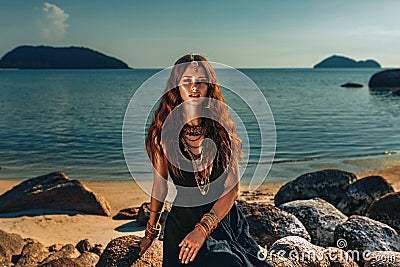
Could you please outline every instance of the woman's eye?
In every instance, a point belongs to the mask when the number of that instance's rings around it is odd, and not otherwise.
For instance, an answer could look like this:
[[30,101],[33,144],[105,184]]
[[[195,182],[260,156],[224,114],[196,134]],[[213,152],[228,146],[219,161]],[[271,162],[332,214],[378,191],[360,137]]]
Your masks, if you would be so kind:
[[190,79],[183,79],[184,84],[185,83],[189,83],[193,81]]

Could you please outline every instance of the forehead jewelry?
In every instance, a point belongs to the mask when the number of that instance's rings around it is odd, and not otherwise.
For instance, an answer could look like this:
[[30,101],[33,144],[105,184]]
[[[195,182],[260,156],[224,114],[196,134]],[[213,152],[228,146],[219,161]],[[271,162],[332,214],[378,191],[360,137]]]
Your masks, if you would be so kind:
[[198,71],[198,67],[199,65],[197,61],[193,61],[192,60],[191,65],[194,69],[194,72],[197,72]]

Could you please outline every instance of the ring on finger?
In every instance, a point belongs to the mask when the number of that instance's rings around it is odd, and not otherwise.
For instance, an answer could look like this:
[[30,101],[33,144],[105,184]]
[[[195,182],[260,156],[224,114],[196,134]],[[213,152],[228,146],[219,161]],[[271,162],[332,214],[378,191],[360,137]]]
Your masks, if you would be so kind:
[[191,249],[189,247],[184,247],[186,248],[183,250],[188,251]]

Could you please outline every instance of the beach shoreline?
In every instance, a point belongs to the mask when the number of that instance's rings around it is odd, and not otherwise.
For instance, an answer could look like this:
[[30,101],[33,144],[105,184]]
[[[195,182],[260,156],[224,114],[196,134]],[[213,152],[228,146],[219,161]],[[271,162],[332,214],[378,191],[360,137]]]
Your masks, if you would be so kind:
[[[35,215],[0,214],[0,220],[1,230],[11,233],[15,233],[20,235],[24,238],[32,238],[37,240],[47,246],[55,244],[65,244],[70,243],[75,244],[81,240],[87,239],[94,244],[100,244],[105,247],[109,241],[117,237],[134,234],[140,236],[144,235],[144,227],[138,227],[135,221],[129,220],[116,220],[112,218],[122,209],[132,207],[138,207],[144,202],[148,202],[150,198],[134,180],[129,181],[82,181],[82,183],[92,191],[105,197],[111,206],[111,217],[81,214],[57,214]],[[241,186],[241,199],[251,202],[273,204],[275,195],[281,186],[288,181],[284,181],[280,183],[269,183],[261,185],[255,192],[249,192],[247,184]],[[367,170],[356,173],[358,179],[368,176],[375,175],[379,175],[385,178],[393,187],[395,191],[400,191],[400,163],[386,168],[371,170]],[[21,182],[16,180],[0,180],[0,194],[2,194]]]

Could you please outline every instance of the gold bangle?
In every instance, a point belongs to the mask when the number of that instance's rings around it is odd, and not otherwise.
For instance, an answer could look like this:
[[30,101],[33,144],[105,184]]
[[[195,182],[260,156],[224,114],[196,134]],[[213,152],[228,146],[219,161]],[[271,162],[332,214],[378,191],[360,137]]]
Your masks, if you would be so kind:
[[207,231],[204,227],[204,226],[199,223],[198,222],[195,226],[196,229],[200,230],[200,231],[207,239],[208,233]]
[[207,213],[204,214],[200,221],[194,226],[197,227],[206,237],[217,227],[218,221],[218,217],[214,210],[212,208],[211,211]]
[[203,220],[208,222],[212,225],[217,224],[218,222],[218,218],[215,214],[209,213],[205,213],[207,214],[204,214],[201,220],[203,221]]
[[198,224],[208,233],[209,233],[211,229],[208,223],[204,222],[205,221],[200,221]]

